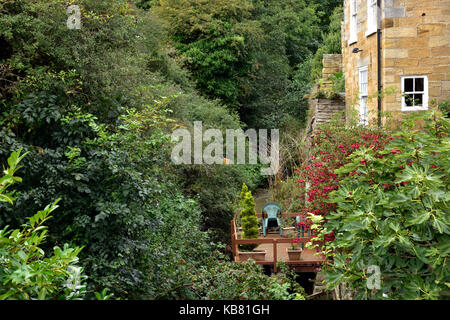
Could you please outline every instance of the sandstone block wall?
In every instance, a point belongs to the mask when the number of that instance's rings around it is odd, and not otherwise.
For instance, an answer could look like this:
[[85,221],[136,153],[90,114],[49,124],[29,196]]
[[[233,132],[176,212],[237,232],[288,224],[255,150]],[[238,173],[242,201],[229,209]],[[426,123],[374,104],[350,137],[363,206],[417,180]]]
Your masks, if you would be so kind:
[[342,69],[342,55],[340,54],[324,54],[323,56],[322,63],[323,61],[322,77],[325,81],[327,79],[334,74],[340,72]]
[[[395,92],[382,98],[382,111],[392,112],[395,117],[402,117],[401,102],[402,97],[401,86],[401,76],[427,75],[429,84],[429,101],[433,100],[440,101],[450,99],[450,0],[384,0],[378,14],[380,18],[381,38],[381,83],[383,89]],[[343,64],[346,83],[346,102],[347,108],[358,108],[358,68],[362,66],[368,66],[369,88],[369,100],[368,105],[370,118],[377,116],[377,101],[376,97],[377,89],[377,34],[366,35],[367,0],[358,0],[358,38],[357,42],[352,44],[348,43],[350,28],[350,0],[344,0],[344,7],[345,18],[342,29]],[[358,48],[363,51],[357,53],[352,53],[353,48]]]
[[309,104],[312,115],[310,126],[311,129],[314,130],[320,125],[331,120],[336,114],[345,112],[345,104],[343,100],[318,99],[309,100]]
[[314,131],[319,125],[330,121],[336,114],[345,111],[345,106],[344,102],[340,100],[320,99],[310,100],[310,105],[314,113],[314,121],[312,125]]
[[321,85],[321,89],[325,91],[331,90],[332,86],[332,81],[328,79],[335,74],[340,72],[341,70],[342,72],[342,55],[340,54],[324,54],[322,61],[323,65],[322,74]]
[[401,110],[401,77],[409,75],[427,75],[429,99],[439,101],[449,99],[450,95],[450,0],[429,0],[425,1],[413,0],[400,1],[396,0],[386,0],[384,4],[383,22],[384,26],[382,42],[383,52],[382,56],[384,64],[382,70],[383,87],[388,88],[395,88],[395,94],[383,100],[383,110],[393,112],[397,115]]
[[[367,24],[367,0],[357,0],[357,42],[352,44],[348,44],[350,32],[350,0],[344,0],[344,20],[342,30],[342,49],[343,65],[346,89],[345,92],[345,101],[348,117],[352,108],[358,110],[359,102],[359,68],[367,66],[368,70],[368,89],[369,97],[377,92],[377,33],[366,36]],[[369,121],[377,117],[377,99],[369,98],[368,103],[369,117]],[[351,53],[354,48],[361,50],[359,53]]]
[[[311,116],[308,127],[309,127],[311,132],[316,129],[318,125],[330,121],[335,114],[345,110],[345,101],[341,98],[336,100],[326,99],[309,99],[309,108]],[[312,97],[319,91],[326,92],[332,87],[332,81],[328,79],[333,75],[341,71],[342,71],[342,54],[325,54],[322,61],[323,65],[322,74],[322,78],[312,91]]]

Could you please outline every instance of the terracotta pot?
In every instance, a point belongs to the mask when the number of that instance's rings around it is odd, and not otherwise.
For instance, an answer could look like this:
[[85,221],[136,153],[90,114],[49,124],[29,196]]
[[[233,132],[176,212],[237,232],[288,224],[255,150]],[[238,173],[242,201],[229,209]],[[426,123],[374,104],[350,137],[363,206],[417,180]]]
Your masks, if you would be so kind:
[[300,248],[295,250],[288,248],[286,248],[287,253],[289,258],[289,260],[300,260],[302,251],[304,251]]
[[245,261],[249,259],[252,259],[256,261],[264,261],[265,259],[266,252],[265,250],[263,251],[257,251],[245,252],[239,251],[239,261]]

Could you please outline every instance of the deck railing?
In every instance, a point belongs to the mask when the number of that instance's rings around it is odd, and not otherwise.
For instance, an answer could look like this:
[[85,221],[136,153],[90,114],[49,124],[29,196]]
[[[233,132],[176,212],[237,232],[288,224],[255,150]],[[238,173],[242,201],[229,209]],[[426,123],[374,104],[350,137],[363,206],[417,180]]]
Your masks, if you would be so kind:
[[[272,244],[273,248],[273,261],[256,261],[257,264],[272,265],[275,273],[277,271],[278,253],[278,244],[288,243],[291,244],[293,240],[292,238],[269,238],[247,239],[239,239],[235,219],[231,220],[231,226],[232,252],[234,260],[238,261],[237,257],[239,249],[238,248],[239,245],[248,244]],[[312,261],[304,260],[289,260],[288,264],[292,265],[301,266],[311,265],[311,271],[321,264],[320,263],[316,260]],[[309,236],[305,237],[298,237],[298,243],[306,243],[310,241],[312,237]],[[302,214],[296,213],[283,213],[283,217],[294,217],[299,215],[302,216]],[[261,217],[261,214],[257,214],[258,217]]]

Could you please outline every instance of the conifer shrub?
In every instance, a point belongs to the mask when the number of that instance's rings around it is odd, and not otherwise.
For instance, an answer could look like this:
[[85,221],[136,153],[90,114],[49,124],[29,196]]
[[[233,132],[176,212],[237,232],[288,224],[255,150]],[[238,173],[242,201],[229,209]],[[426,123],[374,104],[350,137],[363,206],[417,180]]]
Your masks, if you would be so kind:
[[246,193],[249,191],[248,188],[248,186],[244,183],[243,182],[242,189],[240,195],[239,208],[242,209],[244,208],[244,202]]
[[[259,229],[258,220],[256,215],[255,202],[250,190],[245,192],[246,186],[244,183],[241,195],[241,201],[243,209],[240,213],[241,224],[243,229],[243,237],[246,239],[257,239],[259,235]],[[246,245],[241,245],[240,248],[244,250],[252,250],[258,245],[254,244],[250,244]]]

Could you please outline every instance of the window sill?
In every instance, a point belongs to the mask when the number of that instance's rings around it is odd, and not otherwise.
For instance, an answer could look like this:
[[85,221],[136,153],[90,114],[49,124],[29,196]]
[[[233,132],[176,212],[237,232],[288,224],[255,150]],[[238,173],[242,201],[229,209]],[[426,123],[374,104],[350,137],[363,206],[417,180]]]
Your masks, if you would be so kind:
[[365,36],[366,38],[372,35],[377,33],[377,31],[375,28],[374,30],[370,30],[365,33]]
[[402,106],[401,111],[404,112],[422,111],[424,111],[428,110],[428,106],[418,107],[408,107]]

